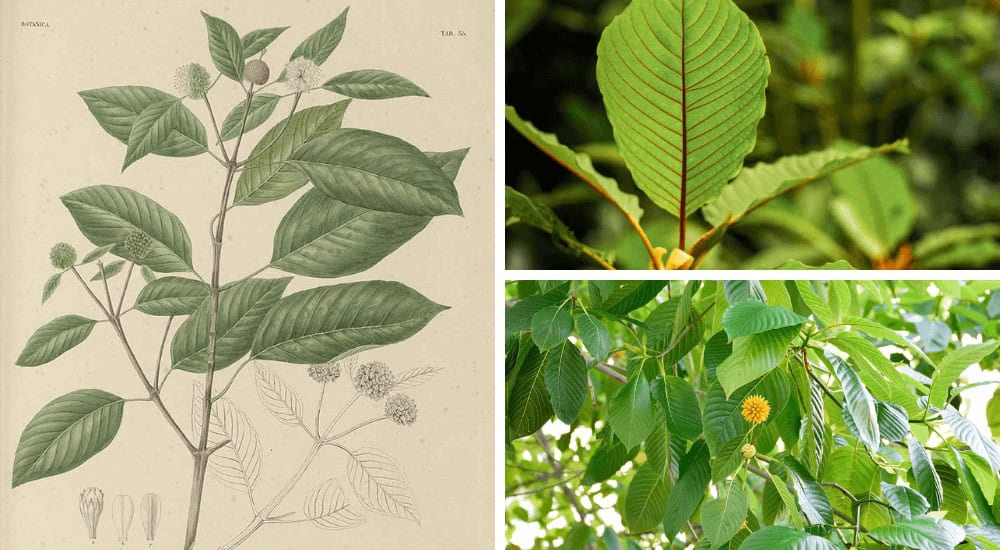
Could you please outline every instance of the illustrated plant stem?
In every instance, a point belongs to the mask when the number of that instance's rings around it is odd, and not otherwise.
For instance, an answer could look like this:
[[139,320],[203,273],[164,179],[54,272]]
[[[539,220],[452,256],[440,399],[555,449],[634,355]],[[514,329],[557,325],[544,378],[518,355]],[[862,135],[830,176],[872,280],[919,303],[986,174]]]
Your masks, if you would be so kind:
[[162,386],[160,379],[160,374],[163,355],[165,348],[165,346],[169,332],[174,316],[169,316],[166,325],[157,358],[154,380],[154,386],[159,390]]
[[128,287],[135,265],[135,263],[130,261],[127,270],[125,279],[121,293],[116,310],[116,314],[119,318],[121,315],[124,300]]
[[[203,492],[208,463],[211,453],[208,445],[208,439],[213,401],[212,394],[218,340],[217,335],[220,288],[221,255],[228,201],[236,170],[236,161],[245,130],[253,94],[253,83],[247,91],[244,107],[244,115],[240,130],[233,148],[232,156],[227,158],[228,166],[213,239],[213,259],[210,292],[211,297],[208,350],[208,360],[205,377],[200,435],[196,449],[192,452],[194,468],[184,550],[192,550],[196,541]],[[211,451],[217,450],[220,446],[215,446]]]

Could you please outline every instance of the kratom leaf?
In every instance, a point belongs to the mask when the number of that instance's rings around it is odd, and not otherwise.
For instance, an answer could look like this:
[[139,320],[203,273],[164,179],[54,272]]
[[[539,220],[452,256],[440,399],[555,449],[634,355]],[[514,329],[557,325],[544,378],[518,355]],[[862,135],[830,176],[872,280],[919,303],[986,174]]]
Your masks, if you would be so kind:
[[460,169],[470,149],[468,148],[454,150],[445,152],[426,152],[424,153],[434,164],[438,166],[447,177],[454,182],[457,178]]
[[123,260],[118,260],[103,266],[103,270],[99,268],[91,278],[90,281],[99,281],[105,279],[110,279],[121,272],[124,267],[125,263]]
[[342,489],[335,480],[330,479],[313,488],[306,497],[304,505],[304,512],[314,525],[324,529],[337,530],[352,528],[362,524],[366,520],[363,516],[352,509]]
[[320,135],[334,134],[339,129],[350,100],[345,100],[333,104],[308,108],[295,113],[290,119],[283,119],[266,132],[248,156],[248,160],[237,182],[234,202],[238,205],[258,205],[277,200],[290,194],[308,182],[308,177],[296,167],[288,164],[290,156],[306,142]]
[[248,132],[264,123],[273,113],[282,96],[261,93],[254,95],[250,102],[249,113],[246,107],[246,102],[242,101],[226,116],[220,131],[223,140],[231,140],[238,136],[244,123],[244,116],[246,116],[245,131]]
[[68,315],[59,317],[47,323],[35,331],[29,339],[21,353],[15,362],[16,366],[33,367],[48,363],[83,342],[91,333],[97,321],[76,315]]
[[399,390],[417,387],[428,381],[443,369],[432,367],[418,367],[401,372],[396,377],[396,382],[392,389]]
[[604,254],[580,242],[573,233],[556,215],[550,208],[507,186],[505,190],[505,206],[508,211],[505,225],[509,226],[519,223],[523,223],[541,230],[559,239],[568,248],[607,260]]
[[404,473],[394,460],[381,450],[370,448],[363,448],[350,452],[351,457],[348,467],[348,475],[355,492],[364,505],[370,510],[385,515],[409,520],[420,524],[415,500]]
[[361,272],[369,269],[415,236],[427,226],[432,218],[425,216],[417,216],[372,210],[347,204],[330,198],[318,189],[311,189],[300,197],[280,222],[274,236],[274,244],[270,266],[291,273],[313,277],[333,278]]
[[762,39],[752,21],[729,0],[709,0],[701,2],[642,0],[632,2],[605,28],[598,46],[597,78],[620,151],[637,184],[657,205],[683,220],[718,195],[726,182],[741,171],[744,156],[754,148],[757,123],[765,112],[765,89],[770,69]]
[[587,350],[594,359],[601,361],[607,358],[610,351],[611,341],[610,334],[606,326],[596,317],[587,313],[583,313],[576,316],[575,321],[578,330],[582,341]]
[[904,139],[875,148],[844,144],[800,155],[785,156],[773,163],[760,163],[745,169],[728,185],[723,189],[718,198],[705,206],[702,211],[707,221],[715,226],[722,224],[728,215],[732,217],[731,223],[738,221],[748,212],[758,207],[770,199],[787,191],[820,179],[834,172],[851,167],[865,159],[894,152],[909,153],[908,141]]
[[784,526],[768,526],[751,534],[740,546],[740,550],[774,550],[778,549],[787,550],[837,550],[836,546],[824,538]]
[[831,178],[839,194],[830,205],[833,215],[848,236],[872,259],[883,259],[894,255],[898,244],[910,234],[915,218],[915,199],[905,172],[889,159],[876,157],[865,161],[850,168],[833,174]]
[[663,532],[670,540],[681,530],[701,503],[711,478],[710,459],[708,448],[702,439],[694,442],[680,463],[678,480],[671,490],[667,500],[666,511],[663,520]]
[[590,283],[596,287],[600,284],[605,285],[606,289],[599,303],[595,301],[594,306],[606,312],[617,315],[625,315],[645,305],[655,298],[666,285],[666,281],[658,280],[641,281],[631,280],[629,281],[594,281]]
[[297,392],[272,370],[259,365],[256,370],[256,384],[259,397],[273,416],[286,425],[295,426],[302,424],[304,407],[302,402]]
[[536,346],[543,351],[558,346],[568,338],[573,328],[573,319],[568,310],[570,308],[565,304],[547,307],[536,312],[531,318],[531,335]]
[[950,352],[938,361],[937,368],[933,375],[929,396],[929,404],[934,407],[943,408],[947,400],[950,386],[959,378],[964,370],[973,364],[978,362],[995,352],[1000,345],[999,341],[988,341],[981,344],[973,344],[967,345]]
[[156,276],[154,272],[150,268],[146,266],[142,266],[140,270],[141,276],[145,282],[150,283],[156,280]]
[[560,420],[565,423],[571,425],[576,421],[581,408],[586,401],[588,385],[588,376],[586,363],[578,348],[569,341],[564,341],[561,345],[546,352],[545,365],[545,382],[552,401],[553,409]]
[[292,60],[303,57],[319,65],[323,64],[340,43],[346,26],[348,8],[345,8],[335,19],[311,35],[293,51],[289,59]]
[[352,71],[335,76],[323,84],[321,88],[352,98],[370,100],[378,100],[411,96],[430,97],[423,89],[402,76],[386,71],[374,69]]
[[81,265],[93,262],[102,257],[116,246],[114,244],[97,247],[93,250],[84,257],[80,262]]
[[189,315],[195,312],[199,306],[210,295],[210,290],[207,284],[197,280],[178,277],[168,276],[151,282],[142,289],[136,299],[135,308],[140,311],[149,315],[160,316],[172,316]]
[[[128,144],[133,125],[140,114],[150,105],[180,99],[175,96],[150,87],[138,86],[116,86],[83,91],[79,94],[104,130],[124,144]],[[168,134],[166,140],[153,149],[152,154],[174,157],[185,157],[206,153],[207,147],[204,136],[204,128],[193,114],[189,115],[195,120],[189,120],[174,132]],[[187,113],[182,117],[187,119]]]
[[275,28],[269,28],[253,30],[241,37],[240,41],[242,45],[244,58],[247,59],[259,53],[269,46],[279,35],[290,27],[277,27]]
[[844,393],[844,414],[850,416],[858,431],[857,436],[873,453],[877,452],[881,444],[880,434],[877,411],[874,400],[866,387],[853,369],[844,361],[840,358],[827,352],[826,357],[827,362],[832,365],[834,371],[841,383]]
[[322,363],[336,360],[365,350],[400,342],[414,335],[447,307],[434,303],[416,291],[398,282],[386,281],[366,281],[313,288],[292,294],[282,299],[263,319],[254,340],[251,354],[255,359],[281,361],[298,364]]
[[747,424],[741,415],[742,402],[749,395],[760,395],[769,401],[771,408],[769,418],[778,418],[788,404],[791,391],[788,375],[781,369],[775,369],[766,375],[738,389],[726,398],[725,391],[719,383],[711,386],[705,399],[703,421],[705,440],[715,454],[721,446],[732,439],[747,432]]
[[601,482],[608,479],[619,471],[621,467],[634,457],[638,451],[638,446],[630,452],[621,441],[607,428],[600,444],[591,456],[587,464],[581,483],[587,485]]
[[862,495],[875,492],[879,482],[879,468],[860,441],[855,440],[846,445],[834,448],[823,465],[821,478],[823,482],[831,482],[836,483],[845,488],[853,494]]
[[908,487],[896,485],[892,485],[882,481],[880,484],[883,495],[892,507],[906,518],[922,515],[928,511],[930,506],[926,498],[916,491]]
[[788,457],[781,461],[788,471],[791,488],[797,495],[800,510],[811,524],[830,524],[833,520],[833,512],[828,497],[820,485],[809,473],[805,468],[792,458]]
[[25,483],[69,471],[79,466],[108,446],[117,434],[122,420],[124,400],[116,395],[97,389],[85,389],[74,391],[55,399],[44,406],[29,422],[22,433],[15,454],[11,486],[16,487]]
[[910,433],[909,418],[906,410],[899,405],[876,400],[876,405],[878,417],[878,422],[881,436],[889,441],[898,442],[905,440]]
[[547,155],[588,184],[603,197],[614,205],[630,219],[638,223],[643,214],[638,197],[622,191],[615,180],[602,175],[596,171],[589,156],[585,154],[575,152],[568,147],[561,144],[556,135],[542,132],[529,122],[521,119],[513,107],[506,106],[506,119],[511,126]]
[[656,469],[648,464],[639,468],[628,487],[625,497],[624,522],[632,532],[644,532],[654,530],[663,519],[669,490],[667,484]]
[[[227,398],[221,398],[213,404],[210,416],[208,442],[210,447],[228,442],[210,456],[209,466],[219,481],[231,489],[251,494],[261,471],[262,461],[262,452],[259,437],[248,416]],[[203,410],[204,386],[197,381],[193,384],[192,405],[192,423],[195,440],[200,439]]]
[[128,234],[138,230],[152,237],[150,252],[144,257],[134,261],[138,264],[160,272],[177,272],[192,271],[191,248],[190,238],[179,218],[154,201],[144,195],[126,188],[107,185],[97,185],[76,190],[62,196],[61,200],[73,217],[77,225],[86,238],[98,246],[113,245],[112,252],[122,257],[128,257],[122,242]]
[[[138,160],[149,154],[159,150],[164,150],[173,136],[178,135],[185,137],[193,144],[201,147],[203,152],[207,150],[206,132],[201,122],[182,102],[180,98],[171,98],[165,100],[149,104],[134,119],[126,142],[127,146],[126,156],[123,163],[122,171]],[[186,153],[188,146],[180,145],[180,149]],[[170,153],[166,150],[163,154]]]
[[628,449],[636,448],[654,429],[656,418],[650,397],[650,385],[642,374],[638,372],[633,375],[611,400],[608,407],[608,421],[615,433]]
[[760,302],[767,303],[766,295],[759,281],[751,280],[727,280],[723,282],[723,288],[726,299],[731,306],[747,300],[755,300]]
[[799,326],[794,325],[741,337],[734,340],[732,353],[717,368],[718,379],[728,396],[739,388],[758,379],[776,368],[788,350],[787,349],[792,340],[799,333]]
[[731,339],[760,333],[781,328],[801,325],[805,320],[805,318],[781,306],[771,306],[755,300],[747,300],[735,304],[726,309],[722,319],[723,326]]
[[928,501],[932,510],[940,509],[944,501],[942,483],[936,468],[927,452],[918,440],[911,435],[907,441],[912,472],[918,489]]
[[688,440],[692,441],[698,438],[702,432],[702,426],[701,409],[694,389],[688,381],[679,377],[668,375],[662,378],[658,377],[654,380],[651,390],[653,396],[662,407],[666,415],[667,428],[671,433]]
[[869,531],[868,535],[875,540],[890,544],[896,544],[911,548],[922,550],[952,550],[965,539],[966,533],[962,528],[948,520],[939,520],[929,516],[919,516],[890,525],[884,525]]
[[968,446],[975,453],[988,461],[992,467],[994,472],[1000,470],[1000,448],[992,439],[991,435],[985,432],[975,423],[964,417],[953,407],[949,406],[942,410],[941,415],[957,438]]
[[41,302],[44,303],[50,298],[59,286],[63,272],[59,272],[54,274],[47,279],[44,285],[43,289]]
[[[216,370],[225,368],[244,356],[250,349],[256,332],[266,314],[274,308],[291,279],[291,277],[278,279],[249,279],[220,290],[216,331],[217,335],[215,363]],[[171,346],[172,368],[199,373],[205,372],[208,366],[209,333],[211,322],[211,298],[202,301],[196,311],[181,324],[173,338]]]
[[221,19],[202,12],[208,33],[209,49],[214,65],[223,74],[234,81],[241,82],[243,78],[243,74],[245,63],[245,54],[242,41],[233,27],[227,22]]
[[532,343],[527,351],[521,367],[510,391],[506,406],[506,415],[508,423],[509,437],[513,440],[533,433],[540,429],[553,414],[550,397],[546,388],[545,379],[544,356]]
[[748,496],[734,483],[729,485],[726,494],[719,498],[706,502],[702,509],[702,523],[706,536],[712,543],[712,548],[718,548],[733,538],[741,530],[741,525],[747,516],[749,504]]

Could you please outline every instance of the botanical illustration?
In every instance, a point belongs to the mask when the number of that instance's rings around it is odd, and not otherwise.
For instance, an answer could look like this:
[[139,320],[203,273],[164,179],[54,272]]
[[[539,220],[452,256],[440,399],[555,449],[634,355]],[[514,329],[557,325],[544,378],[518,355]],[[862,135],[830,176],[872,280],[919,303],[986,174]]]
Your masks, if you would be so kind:
[[579,1],[507,0],[507,266],[511,269],[601,267],[608,269],[791,268],[814,266],[843,269],[980,268],[1000,265],[999,173],[995,163],[1000,92],[1000,5],[991,1],[877,2],[686,0]]
[[[85,238],[96,248],[81,256],[69,237],[51,248],[52,275],[45,284],[41,301],[48,301],[67,278],[93,301],[93,311],[57,317],[34,332],[15,363],[21,367],[41,367],[60,358],[98,329],[112,331],[122,349],[107,354],[108,368],[130,370],[146,389],[142,395],[124,397],[88,386],[50,400],[22,431],[13,466],[13,487],[78,468],[113,443],[128,409],[150,406],[159,410],[165,429],[149,437],[174,437],[192,458],[192,472],[162,472],[182,483],[190,474],[190,502],[162,502],[156,493],[136,497],[147,542],[157,536],[161,508],[187,514],[186,533],[163,534],[191,549],[197,545],[202,511],[211,499],[204,486],[210,471],[225,485],[246,494],[250,520],[223,548],[236,548],[261,528],[276,523],[303,523],[330,530],[348,529],[369,519],[369,512],[419,522],[419,512],[402,467],[382,450],[356,445],[351,439],[361,430],[388,423],[401,430],[417,421],[418,404],[409,391],[432,378],[437,368],[400,369],[378,360],[369,350],[404,341],[417,333],[447,308],[397,280],[360,280],[330,285],[326,280],[363,273],[425,229],[436,216],[463,214],[454,183],[468,149],[426,153],[400,138],[368,129],[342,127],[345,110],[372,107],[352,101],[428,95],[422,88],[396,73],[369,68],[324,78],[324,65],[343,38],[349,11],[345,10],[296,46],[285,61],[268,52],[286,37],[287,27],[260,28],[241,35],[225,20],[202,12],[213,70],[195,62],[181,65],[173,76],[177,95],[142,85],[111,86],[78,93],[101,128],[124,145],[123,172],[147,156],[196,157],[218,165],[218,179],[204,186],[218,206],[212,219],[182,220],[157,200],[124,185],[92,185],[62,195],[61,201]],[[227,215],[235,208],[261,208],[302,190],[273,233],[271,261],[249,274],[227,271],[223,253],[230,234],[241,230],[227,225]],[[253,423],[273,420],[305,433],[312,446],[302,459],[286,455],[275,461],[300,464],[277,493],[265,496],[254,488],[264,464],[264,448]],[[126,543],[136,508],[130,495],[105,496],[100,487],[89,487],[78,496],[90,539],[112,530],[97,528],[102,514],[113,521],[115,539]],[[346,472],[330,472],[328,480],[309,491],[304,502],[287,498],[320,452],[344,452],[349,460]],[[251,420],[230,390],[240,375],[254,377],[259,399],[275,418]],[[309,377],[322,386],[318,402],[306,403],[280,373],[307,368]],[[128,334],[153,330],[161,343],[156,357],[139,357]],[[239,90],[243,99],[216,114],[213,99],[223,87]],[[195,266],[191,249],[208,231],[211,265]],[[190,410],[170,410],[161,397],[168,391],[192,396]],[[341,425],[343,415],[358,408],[371,416],[357,425]],[[244,139],[249,131],[270,127],[255,144]],[[296,275],[308,288],[289,293]],[[321,104],[304,108],[305,98]],[[203,122],[192,109],[208,114]]]
[[905,548],[923,550],[1000,548],[1000,445],[1000,391],[995,371],[1000,367],[1000,281],[534,281],[507,282],[505,381],[506,409],[506,532],[509,548],[617,549],[790,549]]

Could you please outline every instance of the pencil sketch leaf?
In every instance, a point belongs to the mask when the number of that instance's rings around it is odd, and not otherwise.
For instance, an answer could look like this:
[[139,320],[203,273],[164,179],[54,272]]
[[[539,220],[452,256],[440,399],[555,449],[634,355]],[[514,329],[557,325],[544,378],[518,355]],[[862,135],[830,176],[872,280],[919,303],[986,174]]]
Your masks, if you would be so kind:
[[397,390],[413,388],[422,385],[428,381],[442,369],[434,367],[422,367],[408,370],[397,375],[396,382],[393,389]]
[[121,272],[125,264],[124,260],[117,260],[104,266],[103,272],[99,268],[90,280],[93,281],[99,281],[103,279],[109,279]]
[[112,244],[113,245],[109,245],[101,246],[96,248],[86,255],[80,263],[85,264],[90,263],[104,256],[104,255],[116,246]]
[[463,148],[445,152],[426,152],[424,153],[434,164],[438,166],[447,177],[454,182],[465,158],[470,148]]
[[76,315],[66,315],[57,318],[47,323],[35,331],[29,339],[20,355],[14,363],[19,366],[32,367],[48,363],[87,339],[96,323],[95,320]]
[[313,488],[306,497],[304,507],[305,515],[317,526],[325,529],[336,530],[351,528],[364,523],[365,517],[354,511],[351,507],[344,492],[335,480],[330,479]]
[[245,131],[248,132],[264,123],[273,113],[282,96],[261,93],[253,96],[248,113],[245,101],[241,101],[226,117],[221,128],[221,135],[223,140],[230,140],[235,138],[240,134],[245,114],[246,116]]
[[348,8],[345,8],[335,19],[311,35],[294,50],[289,59],[293,60],[300,57],[308,59],[319,65],[324,62],[340,43],[346,26]]
[[62,271],[49,277],[46,282],[43,288],[42,299],[42,303],[45,303],[53,294],[59,286],[61,281]]
[[247,59],[259,53],[269,46],[280,34],[290,27],[276,27],[274,28],[269,28],[253,30],[243,36],[241,40],[244,58]]
[[[103,129],[124,144],[128,144],[134,122],[147,107],[155,103],[180,99],[170,94],[147,86],[115,86],[78,92]],[[193,135],[185,134],[183,128],[168,134],[166,140],[153,149],[152,154],[174,157],[184,157],[197,155],[207,152],[207,147],[204,138],[204,129],[195,117],[188,128]],[[198,127],[201,127],[202,139],[199,139]]]
[[271,267],[292,273],[314,277],[337,277],[361,272],[373,266],[411,239],[427,226],[432,218],[372,210],[346,204],[328,197],[317,189],[311,189],[298,200],[281,221],[275,233]]
[[239,35],[229,23],[221,19],[202,12],[207,28],[210,54],[217,69],[227,77],[238,82],[242,81],[244,68],[244,49]]
[[350,481],[358,497],[368,509],[381,514],[406,519],[420,523],[415,501],[403,471],[394,460],[382,451],[374,448],[363,448],[352,452],[348,468]]
[[109,445],[119,430],[124,407],[124,399],[115,395],[98,389],[84,389],[74,391],[55,399],[46,405],[35,415],[22,432],[15,455],[12,480],[13,487],[35,480],[69,471],[82,464]]
[[256,371],[256,383],[260,399],[277,419],[286,425],[295,426],[302,423],[303,413],[304,408],[301,400],[297,393],[279,376],[271,370],[259,365]]
[[[228,399],[222,398],[215,402],[211,408],[211,420],[209,426],[209,446],[212,447],[228,440],[229,442],[211,456],[209,463],[214,473],[223,484],[232,489],[246,491],[250,495],[260,474],[262,461],[262,452],[259,437],[249,418]],[[200,383],[194,383],[192,407],[192,422],[196,438],[200,438],[200,425],[203,412],[204,386]]]
[[397,74],[383,70],[368,69],[347,72],[336,76],[324,83],[322,87],[327,90],[349,97],[358,99],[375,100],[412,96],[429,97],[426,91],[407,79]]
[[414,335],[439,313],[449,308],[432,302],[416,291],[400,283],[391,281],[367,281],[314,288],[291,294],[280,301],[265,317],[254,340],[251,354],[253,358],[300,364],[322,363],[339,359],[361,351],[402,341]]
[[342,118],[351,100],[344,100],[333,104],[307,108],[279,122],[264,135],[248,156],[249,160],[239,177],[235,194],[235,203],[242,205],[259,205],[285,197],[306,184],[309,179],[296,167],[288,164],[289,157],[306,142],[321,134],[334,133],[341,127]]
[[168,276],[150,282],[142,289],[137,297],[134,308],[146,314],[156,316],[176,316],[189,315],[195,312],[199,305],[209,296],[210,292],[207,284],[197,280],[173,276]]
[[[216,343],[215,369],[219,370],[230,365],[248,352],[258,327],[265,315],[279,300],[291,278],[274,279],[249,279],[222,289],[220,293],[216,329],[217,336]],[[204,300],[195,312],[181,324],[174,336],[171,347],[172,367],[190,372],[202,373],[206,371],[208,363],[209,331],[211,320],[211,300]]]
[[135,262],[158,272],[184,272],[193,270],[191,256],[191,241],[182,223],[176,216],[148,197],[127,188],[107,185],[97,185],[76,190],[62,196],[61,200],[70,212],[83,235],[94,244],[100,246],[111,245],[113,253],[122,257],[127,257],[123,243],[127,235],[138,230],[150,235],[152,243],[148,254]]
[[399,138],[364,129],[343,129],[335,135],[320,135],[303,145],[289,157],[294,165],[302,169],[315,186],[332,198],[357,206],[382,211],[425,216],[433,216],[451,214],[461,215],[462,211],[452,179],[415,147]]
[[203,151],[207,150],[206,132],[204,127],[195,115],[185,106],[179,98],[173,98],[150,104],[139,113],[131,127],[127,142],[127,150],[122,171],[138,160],[159,149],[163,155],[172,156],[172,150],[165,147],[172,135],[181,135],[202,147]]

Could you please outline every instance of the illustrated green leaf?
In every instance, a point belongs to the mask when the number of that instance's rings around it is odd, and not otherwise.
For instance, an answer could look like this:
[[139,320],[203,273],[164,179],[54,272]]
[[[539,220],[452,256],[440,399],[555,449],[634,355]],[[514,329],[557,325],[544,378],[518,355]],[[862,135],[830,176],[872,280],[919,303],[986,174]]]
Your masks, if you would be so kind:
[[116,246],[112,244],[113,245],[109,245],[101,246],[96,248],[86,255],[80,263],[81,265],[90,263],[104,256],[108,252],[112,250]]
[[575,322],[582,341],[587,350],[593,358],[599,361],[604,360],[610,352],[611,342],[610,334],[606,326],[596,317],[587,313],[583,313],[576,316]]
[[668,486],[657,470],[648,464],[639,468],[628,487],[625,497],[624,522],[632,532],[644,532],[654,530],[662,520],[665,512],[668,495]]
[[836,546],[824,538],[784,526],[768,526],[751,534],[741,545],[739,550],[773,550],[777,549],[788,550],[836,550]]
[[880,482],[883,495],[891,506],[905,518],[909,519],[913,516],[918,516],[924,514],[931,508],[926,498],[918,492],[908,487]]
[[639,445],[654,429],[656,420],[651,400],[649,384],[641,372],[636,372],[615,395],[609,403],[608,421],[615,433],[627,448],[632,449]]
[[340,129],[344,113],[351,100],[345,100],[333,104],[307,108],[296,113],[289,119],[283,119],[264,134],[250,153],[246,164],[238,179],[234,202],[238,205],[259,205],[280,199],[292,193],[307,183],[309,179],[302,171],[288,163],[292,154],[306,142],[320,135],[332,134]]
[[[134,122],[144,110],[152,104],[170,101],[180,101],[177,97],[153,88],[141,86],[116,86],[83,91],[79,94],[104,130],[127,146]],[[185,157],[206,153],[207,147],[204,136],[204,128],[193,114],[184,109],[181,116],[185,122],[168,135],[165,140],[154,148],[152,154],[174,157]]]
[[[250,350],[256,332],[266,314],[275,307],[291,278],[274,279],[248,279],[222,289],[220,293],[216,331],[217,335],[215,369],[220,370],[234,363]],[[171,346],[172,368],[198,373],[205,372],[208,366],[209,331],[211,324],[211,300],[203,300],[193,314],[181,324],[174,336]]]
[[221,135],[223,140],[231,140],[238,136],[244,124],[244,117],[246,117],[245,130],[247,132],[260,126],[272,115],[282,96],[271,94],[262,93],[253,95],[248,111],[245,101],[241,101],[226,117],[221,128]]
[[932,510],[940,509],[944,501],[942,484],[941,479],[928,453],[917,439],[911,435],[907,441],[912,472],[919,491],[928,501]]
[[875,157],[832,175],[833,183],[839,194],[831,203],[831,212],[849,237],[872,259],[883,259],[894,255],[898,244],[909,236],[914,224],[916,211],[916,202],[905,171],[887,158]]
[[449,307],[432,302],[416,291],[400,283],[391,281],[367,281],[319,287],[301,291],[283,298],[264,318],[253,342],[252,357],[263,360],[271,360],[299,364],[323,363],[336,360],[358,352],[403,341],[417,333],[437,315]]
[[51,297],[59,286],[63,272],[59,272],[54,274],[47,279],[44,285],[43,289],[41,302],[44,303]]
[[423,152],[434,164],[438,166],[447,177],[454,182],[457,178],[460,169],[470,149],[468,148],[464,148],[443,152]]
[[190,238],[178,217],[144,195],[126,188],[107,185],[97,185],[76,190],[62,196],[61,200],[73,217],[77,225],[86,238],[98,246],[110,245],[114,254],[128,259],[128,255],[122,243],[128,234],[138,230],[150,236],[152,240],[149,253],[141,259],[133,259],[137,264],[161,272],[179,272],[192,271],[191,248]]
[[881,526],[869,531],[868,536],[884,543],[901,545],[909,548],[921,550],[951,550],[966,538],[966,533],[962,528],[948,520],[939,520],[929,516],[918,516],[894,524]]
[[702,523],[706,537],[712,542],[712,548],[718,548],[733,538],[741,530],[741,525],[747,516],[749,505],[748,496],[735,484],[730,484],[725,495],[719,498],[711,500],[705,503],[702,509]]
[[587,365],[578,348],[570,342],[564,340],[561,346],[545,351],[545,380],[547,389],[552,400],[553,409],[560,420],[565,423],[571,425],[576,421],[582,406],[586,402],[588,383]]
[[135,308],[145,314],[157,316],[177,316],[193,314],[209,295],[210,290],[207,284],[198,280],[169,276],[151,282],[142,289],[136,299]]
[[343,73],[332,78],[321,86],[325,89],[352,98],[368,100],[379,100],[411,96],[430,97],[424,90],[404,77],[388,71],[373,69],[365,69]]
[[123,260],[118,260],[105,265],[103,271],[99,269],[90,280],[93,281],[99,281],[105,279],[109,279],[121,272],[124,267],[125,263]]
[[877,451],[881,445],[881,441],[877,410],[873,398],[854,370],[840,358],[827,352],[826,359],[831,365],[843,388],[844,394],[844,416],[849,415],[858,431],[857,436],[873,453]]
[[667,499],[666,512],[663,519],[663,532],[668,539],[672,539],[683,527],[691,517],[703,499],[711,477],[709,450],[703,439],[694,442],[689,450],[681,460],[679,467],[679,476]]
[[536,312],[531,319],[532,338],[536,346],[543,351],[558,346],[568,338],[573,328],[573,320],[564,303],[563,305],[547,307]]
[[[546,388],[545,379],[545,369],[542,354],[534,345],[530,345],[509,395],[506,408],[506,416],[508,425],[509,435],[512,440],[534,433],[542,427],[551,417],[553,413],[550,397]],[[608,476],[613,475],[612,471]]]
[[343,129],[335,135],[320,135],[301,145],[290,157],[290,162],[305,172],[314,185],[332,198],[357,206],[382,211],[425,216],[452,214],[461,215],[462,211],[454,184],[443,171],[415,147],[398,138],[369,130]]
[[776,329],[800,325],[804,322],[805,318],[781,306],[770,306],[756,300],[746,300],[735,304],[726,309],[722,319],[723,326],[731,339],[765,332]]
[[638,446],[630,452],[620,440],[608,428],[600,444],[594,452],[587,464],[581,483],[589,485],[607,480],[618,472],[624,464],[633,458],[638,451]]
[[155,274],[151,269],[146,266],[142,266],[140,272],[142,277],[145,282],[150,283],[157,279],[156,278]]
[[42,365],[53,360],[84,341],[90,334],[97,321],[76,315],[65,315],[57,318],[47,323],[35,331],[29,339],[21,353],[15,362],[17,366],[30,367]]
[[665,411],[667,427],[670,432],[689,441],[697,439],[702,434],[702,426],[701,409],[693,387],[687,380],[676,376],[668,375],[664,377],[657,377],[654,381],[651,388],[652,395]]
[[117,434],[121,423],[125,400],[115,395],[98,389],[84,389],[74,391],[55,399],[43,407],[29,422],[22,433],[15,454],[11,486],[16,487],[25,483],[69,471],[79,466],[108,446]]
[[165,100],[149,104],[134,119],[126,142],[127,148],[122,171],[138,160],[149,154],[159,151],[166,156],[189,156],[187,155],[173,155],[171,150],[165,148],[173,136],[178,135],[190,141],[188,145],[180,144],[179,149],[185,153],[193,146],[201,146],[201,152],[207,151],[207,145],[205,128],[197,118],[182,102],[180,98],[171,98]]
[[224,75],[237,82],[242,82],[245,63],[245,54],[243,44],[236,30],[227,22],[221,19],[202,12],[208,33],[209,49],[214,65]]
[[973,364],[978,362],[995,352],[1000,345],[999,341],[988,341],[981,344],[973,344],[967,345],[950,352],[938,361],[937,368],[933,376],[929,396],[929,405],[941,408],[945,405],[950,387],[961,375],[964,370]]
[[729,0],[711,0],[700,2],[642,0],[633,2],[605,28],[598,46],[597,78],[618,147],[638,186],[659,206],[682,220],[717,196],[727,181],[741,171],[744,156],[753,149],[756,139],[756,127],[765,110],[765,89],[770,69],[762,39],[752,21]]
[[795,325],[740,337],[733,342],[733,352],[717,367],[717,377],[729,396],[739,388],[762,377],[775,368],[786,354],[788,346],[799,331],[799,326]]
[[564,224],[550,208],[515,190],[509,186],[505,186],[505,207],[508,211],[505,225],[509,226],[519,223],[523,223],[541,230],[559,239],[568,248],[607,260],[606,255],[580,242],[569,227]]
[[348,8],[345,8],[335,19],[311,35],[294,50],[289,59],[292,60],[303,57],[319,65],[323,64],[340,43],[346,26]]
[[605,199],[609,201],[629,218],[638,222],[643,214],[638,197],[622,191],[616,180],[602,175],[596,171],[589,156],[583,153],[578,153],[560,143],[556,135],[542,132],[531,123],[520,118],[515,109],[509,105],[505,107],[506,119],[510,125],[539,149],[565,168],[587,183]]
[[373,266],[422,231],[430,221],[430,217],[378,211],[350,205],[330,198],[317,189],[311,189],[300,197],[280,222],[274,237],[274,244],[270,266],[288,272],[306,276],[331,278],[362,272]]
[[949,426],[956,437],[968,446],[975,453],[989,462],[995,472],[1000,470],[1000,448],[992,439],[991,435],[985,432],[974,422],[964,417],[953,407],[949,406],[941,411],[941,416]]
[[276,27],[274,28],[269,28],[253,30],[241,37],[240,41],[242,46],[244,58],[245,60],[259,53],[269,46],[279,35],[290,27]]
[[730,184],[724,187],[718,198],[705,206],[702,211],[707,221],[715,226],[720,225],[731,215],[731,223],[738,221],[748,212],[760,206],[775,196],[823,178],[834,172],[848,168],[868,158],[895,152],[909,152],[908,141],[904,139],[875,148],[844,144],[800,155],[786,155],[772,163],[762,162],[744,169]]

